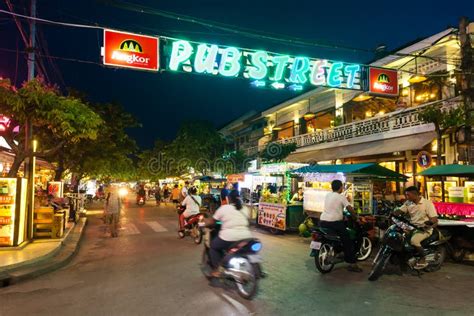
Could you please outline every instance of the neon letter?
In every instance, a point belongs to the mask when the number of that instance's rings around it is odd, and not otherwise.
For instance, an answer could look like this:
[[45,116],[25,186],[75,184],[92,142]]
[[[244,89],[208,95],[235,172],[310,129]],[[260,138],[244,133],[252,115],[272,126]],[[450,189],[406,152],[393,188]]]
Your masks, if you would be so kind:
[[173,42],[172,46],[172,50],[169,64],[169,68],[174,71],[178,70],[178,68],[180,64],[185,62],[190,58],[193,51],[193,49],[191,45],[188,41],[181,40],[179,41]]
[[328,78],[328,80],[327,84],[331,87],[338,87],[340,86],[342,82],[342,77],[341,79],[342,73],[343,62],[336,62],[331,65],[331,66]]
[[317,60],[313,62],[313,65],[310,78],[310,80],[311,84],[316,85],[325,85],[326,83],[326,79],[325,70],[324,68],[328,66],[328,64],[327,60]]
[[289,80],[290,82],[304,84],[307,80],[306,73],[309,69],[309,59],[305,57],[296,57],[293,64],[290,77]]
[[250,67],[248,73],[251,79],[252,78],[258,80],[262,79],[266,77],[268,72],[266,64],[268,60],[268,54],[264,51],[260,51],[253,53],[251,56],[251,62],[253,66],[254,67]]
[[241,52],[236,48],[232,47],[228,47],[222,51],[222,56],[219,67],[219,73],[224,76],[236,76],[239,72],[241,67],[240,62]]
[[280,81],[283,77],[284,71],[288,62],[289,58],[289,56],[274,56],[272,59],[274,66],[275,64],[274,76],[273,81]]
[[214,70],[214,66],[216,58],[218,51],[218,45],[211,45],[210,47],[205,44],[200,44],[197,49],[197,50],[194,62],[194,68],[196,72],[201,73],[206,72],[212,74]]
[[349,89],[353,87],[356,75],[360,70],[360,65],[354,64],[350,65],[345,66],[344,71],[347,76],[348,76],[347,83],[347,88],[349,88]]

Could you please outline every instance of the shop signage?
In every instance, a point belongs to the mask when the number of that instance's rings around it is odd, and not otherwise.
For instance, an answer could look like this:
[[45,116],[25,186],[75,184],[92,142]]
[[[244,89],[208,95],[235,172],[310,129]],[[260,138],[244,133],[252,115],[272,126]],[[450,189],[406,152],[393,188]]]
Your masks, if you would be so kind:
[[361,77],[362,69],[361,65],[330,60],[278,54],[261,50],[254,50],[220,45],[208,44],[167,38],[164,50],[167,56],[166,66],[167,70],[227,77],[237,77],[251,80],[255,86],[263,87],[267,86],[279,89],[286,88],[294,90],[302,90],[304,86],[322,86],[336,88],[344,88],[358,90],[363,90]]
[[109,66],[130,68],[154,71],[159,70],[159,60],[158,56],[159,44],[159,39],[155,37],[151,37],[147,36],[104,29],[104,45],[103,56],[104,64]]
[[286,230],[286,206],[282,204],[267,203],[261,202],[258,207],[258,224],[264,226],[275,228],[281,230]]
[[243,174],[230,174],[232,175],[228,175],[227,178],[228,182],[232,183],[243,182],[245,181],[245,175]]
[[431,166],[433,161],[432,157],[430,153],[425,151],[422,151],[418,153],[417,158],[417,164],[422,168],[427,168]]
[[398,91],[398,75],[396,70],[392,70],[388,69],[369,67],[369,92],[374,94],[392,96],[398,96],[399,92]]

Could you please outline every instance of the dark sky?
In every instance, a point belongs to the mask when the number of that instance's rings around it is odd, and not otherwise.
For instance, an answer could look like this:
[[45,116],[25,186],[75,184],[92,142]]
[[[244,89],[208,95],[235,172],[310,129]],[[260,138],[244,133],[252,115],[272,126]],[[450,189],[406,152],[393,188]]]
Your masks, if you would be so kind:
[[[142,147],[150,147],[156,138],[171,140],[182,120],[197,119],[206,119],[219,126],[252,109],[261,110],[297,95],[293,92],[251,88],[247,80],[200,76],[176,73],[153,73],[131,70],[106,68],[101,66],[100,47],[102,43],[102,31],[88,30],[41,24],[39,28],[40,39],[38,44],[48,49],[50,55],[91,61],[98,64],[87,64],[55,59],[56,70],[46,61],[50,80],[64,87],[71,87],[86,92],[93,101],[119,101],[143,123],[143,128],[130,131]],[[256,32],[268,32],[315,41],[373,50],[379,43],[385,43],[391,50],[412,40],[439,32],[450,26],[456,26],[461,15],[474,19],[474,6],[471,0],[462,0],[451,3],[443,1],[351,1],[277,0],[267,1],[177,0],[171,1],[151,0],[129,1],[150,7],[252,29]],[[79,1],[61,0],[38,1],[38,17],[77,23],[92,24],[152,35],[165,35],[193,40],[293,54],[356,62],[367,62],[374,57],[372,53],[320,48],[308,46],[295,46],[233,35],[217,29],[177,21],[150,14],[144,14],[116,8],[107,1],[83,0]],[[14,53],[1,51],[1,49],[24,49],[17,30],[10,17],[0,13],[0,74],[15,79],[18,85],[26,78],[26,61],[24,55]],[[12,0],[16,12],[24,13],[29,0]],[[5,2],[1,0],[0,8],[5,10]]]

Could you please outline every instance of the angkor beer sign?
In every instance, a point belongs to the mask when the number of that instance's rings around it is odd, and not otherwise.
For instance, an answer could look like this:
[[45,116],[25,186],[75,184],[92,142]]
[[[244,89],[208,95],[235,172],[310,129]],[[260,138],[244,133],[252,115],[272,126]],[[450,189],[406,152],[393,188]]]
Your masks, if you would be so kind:
[[338,62],[322,59],[317,59],[299,56],[282,55],[265,51],[261,51],[210,44],[199,43],[182,40],[166,39],[165,47],[166,57],[166,66],[168,70],[228,77],[239,77],[249,79],[257,86],[271,86],[275,88],[289,88],[295,90],[301,90],[308,85],[361,90],[361,66],[357,64]]
[[158,38],[129,33],[127,33],[105,29],[104,32],[104,48],[103,52],[104,64],[110,66],[131,68],[155,71],[157,71],[159,67],[159,56],[158,52],[159,48],[159,42]]

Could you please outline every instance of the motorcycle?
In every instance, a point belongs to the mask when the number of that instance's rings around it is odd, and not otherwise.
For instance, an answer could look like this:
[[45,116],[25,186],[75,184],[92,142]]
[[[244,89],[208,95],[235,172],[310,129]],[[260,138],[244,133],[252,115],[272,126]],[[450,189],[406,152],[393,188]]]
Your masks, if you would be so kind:
[[[393,224],[386,230],[379,250],[373,262],[372,270],[369,275],[369,281],[376,281],[382,274],[388,262],[405,264],[413,271],[420,271],[415,269],[417,263],[419,258],[416,249],[410,243],[410,238],[412,234],[417,228],[409,222],[409,220],[401,216],[390,215],[390,219]],[[434,228],[431,236],[424,240],[421,244],[425,252],[425,259],[428,265],[423,271],[432,272],[439,270],[446,257],[446,245],[451,236],[444,236],[438,229]]]
[[[235,284],[239,295],[243,298],[250,300],[254,297],[257,292],[259,279],[264,277],[261,267],[262,258],[258,254],[261,249],[262,245],[258,239],[253,238],[235,242],[226,252],[219,266],[219,270],[222,272],[220,278],[224,280],[229,280]],[[217,237],[220,226],[218,221],[214,228],[205,228],[204,246],[201,265],[201,269],[206,278],[212,279],[211,273],[212,269],[210,258],[210,244],[212,239]],[[200,222],[200,226],[204,228],[204,223]]]
[[[201,244],[203,237],[203,233],[202,229],[199,225],[199,221],[200,222],[204,216],[204,215],[200,213],[200,214],[193,215],[186,219],[185,218],[184,225],[184,230],[182,230],[178,231],[178,234],[179,238],[183,239],[186,235],[190,235],[193,239],[195,244]],[[184,207],[180,205],[177,207],[178,213],[179,214],[180,214],[184,211]]]
[[146,201],[145,196],[140,196],[142,195],[138,196],[137,197],[137,205],[142,206],[143,204],[144,206]]
[[[336,264],[344,262],[343,244],[339,235],[335,232],[329,229],[320,227],[315,227],[312,233],[312,240],[310,246],[311,251],[310,256],[315,258],[315,265],[319,272],[325,274],[331,272]],[[369,224],[367,223],[361,224],[355,221],[346,212],[345,214],[348,218],[348,224],[346,228],[353,243],[354,241],[355,249],[358,249],[356,257],[358,261],[364,261],[372,254],[372,242],[368,235]]]

